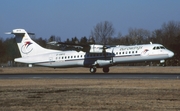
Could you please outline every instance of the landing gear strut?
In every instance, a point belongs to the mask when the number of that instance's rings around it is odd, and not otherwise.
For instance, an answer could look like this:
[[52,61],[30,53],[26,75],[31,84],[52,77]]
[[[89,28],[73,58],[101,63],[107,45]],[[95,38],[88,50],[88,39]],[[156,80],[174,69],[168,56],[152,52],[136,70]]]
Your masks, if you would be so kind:
[[160,66],[165,67],[167,65],[164,63],[160,63]]

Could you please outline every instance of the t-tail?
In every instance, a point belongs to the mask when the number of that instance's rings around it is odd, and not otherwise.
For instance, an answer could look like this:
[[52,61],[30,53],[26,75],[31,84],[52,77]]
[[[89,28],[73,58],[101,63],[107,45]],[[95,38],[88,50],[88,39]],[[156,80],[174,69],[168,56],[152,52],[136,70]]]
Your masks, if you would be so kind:
[[54,50],[46,49],[42,47],[35,42],[30,38],[29,34],[33,34],[32,33],[28,33],[23,29],[15,29],[9,34],[14,34],[15,36],[15,37],[19,50],[22,57],[27,57],[37,55],[48,53],[54,52],[57,50]]

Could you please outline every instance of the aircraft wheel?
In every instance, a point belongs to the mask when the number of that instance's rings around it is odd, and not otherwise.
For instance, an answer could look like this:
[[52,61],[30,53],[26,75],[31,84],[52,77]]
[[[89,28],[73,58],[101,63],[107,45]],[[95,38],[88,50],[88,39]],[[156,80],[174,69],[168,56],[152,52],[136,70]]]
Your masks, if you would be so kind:
[[95,73],[96,72],[96,68],[95,67],[91,67],[90,70],[91,73]]
[[104,73],[108,73],[109,71],[109,67],[103,67],[103,71]]
[[162,67],[166,67],[166,65],[167,64],[164,63],[160,64]]

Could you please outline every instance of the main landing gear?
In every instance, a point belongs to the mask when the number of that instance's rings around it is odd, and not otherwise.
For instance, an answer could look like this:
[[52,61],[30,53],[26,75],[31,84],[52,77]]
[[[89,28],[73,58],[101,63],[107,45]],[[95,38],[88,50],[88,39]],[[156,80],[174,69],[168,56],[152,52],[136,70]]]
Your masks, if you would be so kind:
[[95,73],[96,71],[96,67],[91,67],[90,70],[91,73]]
[[[90,71],[91,73],[95,73],[96,71],[96,67],[90,67]],[[103,71],[104,73],[108,73],[109,71],[109,67],[103,67]]]
[[103,71],[104,73],[108,73],[109,71],[109,67],[103,67]]

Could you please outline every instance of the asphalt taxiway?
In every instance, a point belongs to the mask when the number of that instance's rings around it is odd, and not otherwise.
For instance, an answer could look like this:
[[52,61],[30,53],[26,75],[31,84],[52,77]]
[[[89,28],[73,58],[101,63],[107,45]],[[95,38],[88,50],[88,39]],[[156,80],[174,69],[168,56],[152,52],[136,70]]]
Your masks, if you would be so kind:
[[63,74],[50,74],[46,73],[42,74],[36,74],[32,73],[34,74],[2,74],[0,75],[0,79],[178,79],[180,78],[180,74],[174,73],[176,74],[171,74],[165,73],[161,74],[155,73],[151,74],[153,73],[142,73],[144,74],[140,73],[141,74],[137,73],[122,73],[124,74],[112,73],[105,74],[103,73],[97,73],[93,74],[89,73],[73,74],[69,73]]

